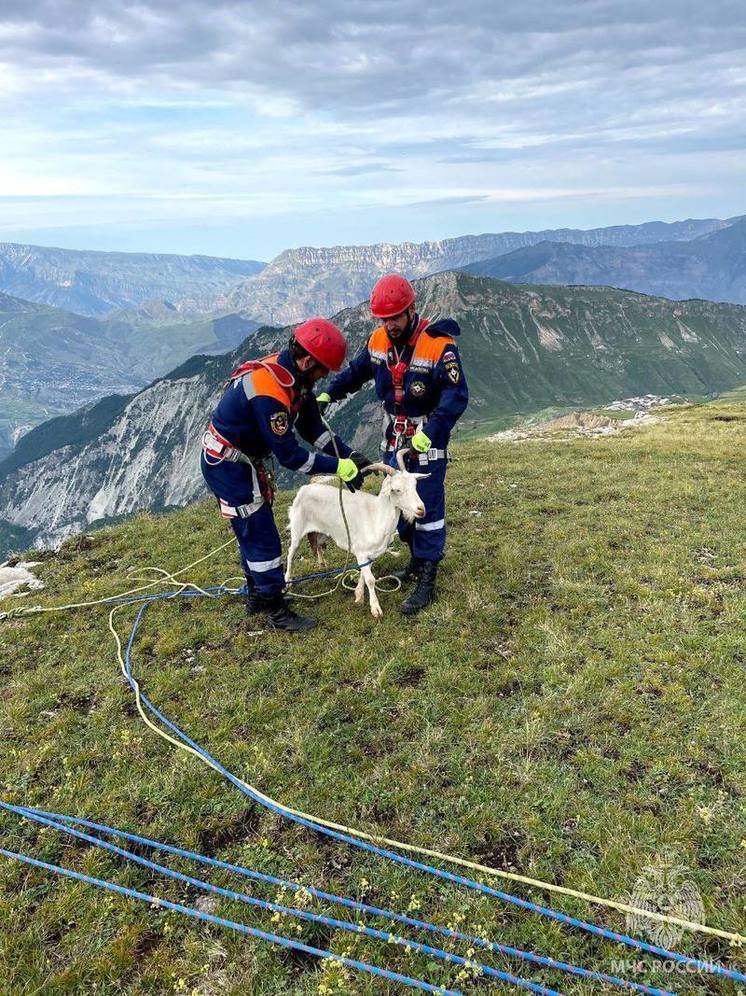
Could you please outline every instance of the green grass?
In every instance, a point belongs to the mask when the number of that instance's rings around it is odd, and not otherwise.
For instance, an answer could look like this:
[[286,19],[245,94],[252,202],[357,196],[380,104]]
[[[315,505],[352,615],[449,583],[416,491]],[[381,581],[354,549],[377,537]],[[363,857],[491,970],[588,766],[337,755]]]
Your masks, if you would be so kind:
[[[378,624],[344,592],[310,606],[322,625],[306,638],[254,633],[236,600],[160,604],[149,611],[136,646],[135,667],[149,696],[235,773],[287,804],[329,818],[609,897],[627,899],[643,869],[669,853],[701,892],[709,925],[744,932],[746,746],[745,742],[746,494],[743,466],[746,406],[720,403],[670,410],[665,423],[619,437],[511,445],[470,442],[457,446],[449,477],[449,555],[442,568],[439,601],[412,623],[397,614],[398,595],[381,595],[385,618]],[[482,931],[494,938],[608,972],[626,950],[324,841],[258,808],[209,770],[145,729],[116,667],[102,608],[3,623],[0,704],[3,798],[108,822],[352,896]],[[394,993],[397,987],[320,967],[314,962],[5,861],[0,866],[0,991],[4,993],[249,994]],[[67,546],[41,568],[47,605],[122,591],[127,568],[181,566],[225,541],[227,529],[209,504],[159,517],[141,517]],[[191,904],[196,895],[115,859],[2,816],[3,845]],[[482,992],[486,983],[458,981],[458,972],[395,947],[309,926],[271,925],[270,916],[220,901],[218,912],[468,992]],[[668,975],[651,967],[644,981],[688,993],[737,993],[735,985],[706,977]],[[746,969],[744,952],[686,934],[676,947]],[[623,931],[624,916],[559,897],[554,906]],[[236,572],[231,550],[194,571],[193,581],[210,584]],[[532,970],[525,974],[576,995],[605,991],[599,985]],[[537,901],[552,901],[546,893],[508,887]],[[284,522],[286,495],[276,511]]]

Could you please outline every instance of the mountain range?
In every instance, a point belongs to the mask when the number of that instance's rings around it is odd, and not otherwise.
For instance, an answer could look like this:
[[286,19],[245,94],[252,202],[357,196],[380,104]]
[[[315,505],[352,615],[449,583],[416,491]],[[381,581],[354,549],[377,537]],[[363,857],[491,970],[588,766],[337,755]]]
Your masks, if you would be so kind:
[[[702,301],[676,302],[608,288],[519,286],[460,272],[445,272],[417,282],[421,313],[454,316],[463,328],[460,344],[472,396],[464,427],[508,413],[537,411],[551,405],[572,406],[597,404],[636,394],[703,394],[727,389],[746,381],[746,307]],[[12,454],[0,466],[0,547],[56,543],[72,532],[144,509],[156,510],[186,504],[205,494],[198,468],[199,440],[227,373],[239,359],[272,351],[286,340],[289,329],[262,328],[229,355],[197,356],[135,394],[105,398],[72,415],[51,420],[21,438]],[[379,434],[378,406],[369,387],[331,414],[338,428],[357,447],[375,453]],[[334,316],[349,337],[351,353],[364,342],[372,327],[366,303]]]
[[464,267],[467,272],[522,283],[607,285],[675,299],[701,298],[746,304],[746,216],[717,231],[688,241],[673,241],[627,247],[604,245],[586,246],[546,241]]
[[373,283],[385,272],[395,270],[412,279],[443,271],[463,268],[470,264],[544,242],[558,242],[586,247],[607,246],[627,247],[667,241],[689,240],[727,227],[731,221],[704,219],[672,223],[652,222],[639,225],[616,226],[587,230],[567,229],[475,235],[421,243],[381,244],[362,246],[342,246],[326,248],[304,247],[282,252],[261,271],[240,282],[214,303],[215,309],[241,313],[258,321],[273,324],[288,324],[299,321],[310,314],[331,315],[366,298]]
[[164,299],[174,303],[178,311],[186,315],[204,314],[210,311],[214,299],[244,278],[261,270],[265,264],[259,261],[227,259],[196,255],[155,254],[120,252],[83,251],[0,242],[0,291],[32,302],[51,305],[83,315],[96,316],[118,309],[135,307],[151,299]]
[[255,323],[233,314],[211,319],[187,320],[173,308],[142,309],[104,318],[85,317],[45,305],[32,303],[0,293],[0,458],[8,453],[22,432],[56,414],[67,412],[108,394],[135,391],[198,352],[224,352],[236,346],[257,327]]
[[624,247],[693,239],[729,226],[730,220],[693,219],[672,223],[657,222],[583,230],[567,229],[475,235],[428,242],[322,248],[304,247],[281,252],[269,265],[256,261],[164,254],[82,251],[0,242],[0,292],[39,304],[46,304],[89,317],[124,310],[171,308],[184,318],[238,312],[262,324],[288,324],[313,314],[331,315],[366,298],[375,279],[389,269],[398,269],[411,279],[466,266],[547,241],[591,247],[602,246]]

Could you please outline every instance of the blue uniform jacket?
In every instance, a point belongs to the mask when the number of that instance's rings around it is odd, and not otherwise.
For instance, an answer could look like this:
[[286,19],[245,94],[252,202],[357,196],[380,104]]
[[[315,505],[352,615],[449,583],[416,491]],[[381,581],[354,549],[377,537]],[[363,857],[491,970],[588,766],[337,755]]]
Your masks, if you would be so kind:
[[[245,374],[229,385],[213,413],[212,422],[216,430],[234,446],[251,458],[261,459],[273,454],[281,464],[291,470],[311,474],[335,474],[338,461],[334,452],[331,435],[322,423],[315,397],[310,391],[299,387],[300,374],[286,349],[277,355],[264,358],[282,366],[296,378],[296,384],[290,389],[280,385],[268,370],[258,369]],[[335,437],[341,458],[349,456],[351,449],[339,437]],[[298,442],[294,431],[321,452],[311,453]],[[235,468],[241,465],[227,465]]]
[[[389,364],[394,361],[390,341],[383,325],[374,330],[366,344],[350,362],[347,368],[336,376],[327,390],[332,400],[337,401],[357,391],[370,379],[374,379],[376,393],[388,415],[400,414],[413,418],[426,417],[422,428],[436,448],[446,448],[452,429],[468,404],[468,389],[454,337],[461,333],[458,324],[449,318],[425,327],[417,339],[404,379],[404,392],[401,404],[396,409],[393,382]],[[387,434],[389,443],[394,435],[390,425]],[[420,319],[415,315],[415,328]]]

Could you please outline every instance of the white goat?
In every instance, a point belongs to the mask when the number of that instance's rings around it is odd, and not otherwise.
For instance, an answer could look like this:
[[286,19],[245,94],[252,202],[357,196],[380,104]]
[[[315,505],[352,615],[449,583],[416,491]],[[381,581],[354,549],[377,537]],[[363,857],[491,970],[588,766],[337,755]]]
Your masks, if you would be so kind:
[[[312,546],[316,553],[327,535],[343,550],[351,549],[358,565],[374,560],[386,551],[395,534],[400,515],[410,522],[425,516],[425,507],[416,489],[416,482],[428,474],[408,472],[404,466],[404,450],[396,454],[399,471],[382,463],[371,464],[365,471],[379,471],[387,474],[378,495],[361,492],[343,492],[344,509],[349,529],[350,547],[341,511],[337,487],[314,481],[300,488],[289,510],[290,534],[286,580],[291,581],[292,560],[304,536],[311,534]],[[364,585],[368,588],[371,612],[376,619],[383,615],[376,592],[373,573],[369,564],[361,568],[355,592],[355,604],[364,603]]]

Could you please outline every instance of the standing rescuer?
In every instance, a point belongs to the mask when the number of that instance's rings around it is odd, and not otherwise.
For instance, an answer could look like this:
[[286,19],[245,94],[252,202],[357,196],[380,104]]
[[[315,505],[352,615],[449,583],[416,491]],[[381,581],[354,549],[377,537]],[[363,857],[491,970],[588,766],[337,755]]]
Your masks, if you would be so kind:
[[452,318],[429,322],[417,314],[415,306],[416,295],[412,284],[401,275],[393,273],[381,278],[374,287],[370,299],[371,314],[382,321],[346,369],[334,378],[328,390],[317,397],[320,409],[357,391],[370,379],[374,379],[376,392],[384,408],[384,436],[382,446],[388,463],[396,465],[396,451],[403,448],[415,450],[409,466],[429,475],[418,482],[418,491],[426,509],[425,517],[413,524],[400,521],[399,533],[410,549],[410,563],[399,575],[403,581],[417,582],[400,607],[405,615],[412,615],[424,608],[433,598],[438,564],[445,554],[445,478],[448,459],[447,447],[451,431],[468,404],[468,390],[454,337],[460,334],[459,326]]
[[[363,485],[360,470],[371,462],[335,436],[339,459],[334,452],[333,436],[323,425],[311,387],[331,370],[339,371],[348,345],[340,330],[328,320],[316,316],[298,325],[283,352],[244,363],[233,371],[203,439],[201,470],[209,487],[217,497],[221,514],[229,520],[239,543],[241,562],[247,582],[246,608],[248,612],[266,611],[268,624],[277,630],[300,631],[315,627],[315,621],[295,614],[287,604],[279,534],[272,513],[274,490],[265,462],[272,454],[288,469],[309,474],[336,474],[352,491]],[[318,451],[313,453],[299,445],[294,429]]]

